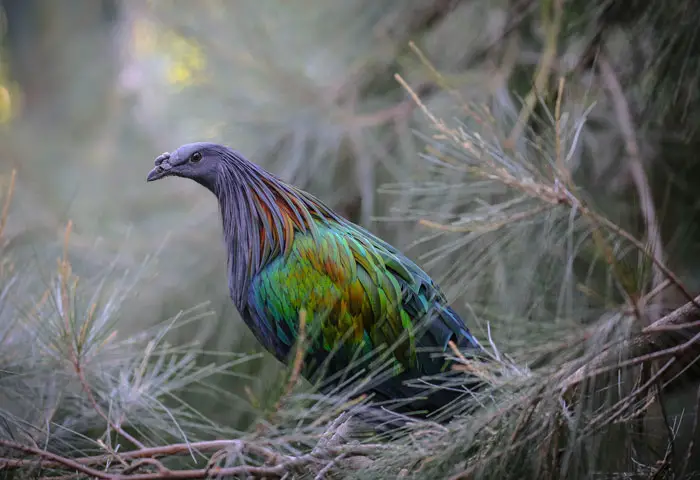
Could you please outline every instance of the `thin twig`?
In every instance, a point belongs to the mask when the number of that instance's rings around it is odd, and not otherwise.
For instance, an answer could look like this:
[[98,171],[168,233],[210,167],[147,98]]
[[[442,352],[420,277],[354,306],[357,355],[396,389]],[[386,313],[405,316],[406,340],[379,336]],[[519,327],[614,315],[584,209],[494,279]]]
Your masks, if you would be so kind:
[[155,466],[159,472],[165,472],[169,471],[161,462],[154,458],[144,458],[135,462],[131,465],[124,469],[120,474],[125,475],[130,474],[137,471],[144,466],[148,465]]
[[558,39],[561,28],[563,15],[563,0],[551,0],[548,2],[541,2],[542,8],[552,7],[553,11],[548,25],[545,49],[540,60],[535,78],[533,87],[525,98],[525,103],[513,128],[505,143],[506,147],[511,149],[515,148],[516,143],[520,137],[534,108],[537,98],[544,90],[553,66],[556,60]]
[[[378,444],[350,445],[345,446],[332,442],[319,449],[315,449],[312,453],[300,456],[289,456],[278,454],[266,446],[243,440],[213,440],[190,443],[183,443],[152,447],[120,453],[119,458],[124,461],[130,461],[174,456],[188,454],[192,451],[218,451],[226,449],[233,449],[262,458],[266,463],[274,465],[294,465],[315,462],[319,459],[328,458],[342,454],[351,455],[371,455],[391,447]],[[21,451],[47,459],[41,465],[48,468],[78,465],[87,468],[91,466],[105,465],[113,459],[113,455],[101,455],[68,459],[36,448],[5,440],[0,440],[0,446]],[[29,459],[0,458],[0,468],[24,468],[35,466],[36,462]],[[210,467],[210,471],[214,474],[217,470]],[[177,478],[164,476],[159,478]],[[127,478],[134,478],[133,474]],[[113,478],[107,476],[103,478]]]
[[647,327],[643,329],[643,333],[648,333],[677,330],[690,327],[695,326],[697,322],[693,320],[700,316],[700,295],[693,300],[676,309]]
[[689,301],[694,302],[694,298],[674,273],[664,264],[663,260],[650,253],[644,244],[637,240],[634,236],[605,217],[594,213],[590,210],[586,209],[586,213],[599,222],[608,229],[632,243],[639,251],[649,257],[650,259],[664,274],[680,291]]
[[683,465],[677,478],[684,478],[695,448],[695,440],[697,437],[698,432],[700,432],[700,385],[699,385],[696,392],[696,404],[694,412],[694,420],[692,433],[689,444],[687,448],[686,454]]
[[641,394],[654,385],[664,372],[675,362],[675,358],[671,358],[648,380],[633,391],[589,421],[584,431],[583,435],[594,433],[598,429],[607,424],[614,422],[617,418],[623,414],[625,410],[633,404]]
[[700,313],[700,295],[698,297],[673,311],[642,330],[642,334],[628,341],[616,342],[604,347],[598,355],[577,371],[565,381],[562,388],[567,389],[589,378],[611,370],[639,364],[652,359],[656,359],[679,353],[700,341],[700,334],[697,334],[682,344],[645,355],[635,357],[623,362],[617,362],[609,366],[603,366],[609,360],[617,359],[619,351],[623,349],[638,349],[642,351],[654,342],[652,335],[658,335],[664,332],[681,330],[700,325],[700,321],[693,321]]
[[82,366],[77,359],[74,364],[74,368],[82,387],[88,398],[94,410],[107,422],[110,427],[134,445],[140,449],[146,448],[144,444],[127,432],[119,425],[113,422],[109,417],[102,409],[99,405],[92,391],[92,389],[86,379]]
[[[61,302],[61,306],[60,313],[62,314],[66,338],[70,349],[69,354],[71,363],[83,390],[96,413],[115,431],[134,445],[140,448],[145,448],[144,444],[124,430],[121,426],[112,421],[99,405],[86,378],[82,362],[75,343],[80,341],[74,338],[75,334],[74,329],[71,323],[69,308],[70,304],[70,290],[69,286],[71,279],[71,265],[69,261],[68,254],[73,223],[69,220],[66,227],[64,235],[63,254],[62,258],[59,262],[59,275]],[[87,326],[88,322],[83,325]]]
[[[654,257],[659,262],[663,262],[664,255],[663,246],[652,194],[648,179],[644,169],[630,108],[624,92],[612,66],[604,53],[601,53],[598,58],[598,65],[604,86],[610,94],[614,112],[623,137],[628,160],[628,166],[639,197],[647,232],[647,239]],[[651,289],[663,282],[664,277],[658,266],[654,266],[653,271]],[[654,321],[658,318],[663,300],[659,299],[652,306],[651,320]]]
[[325,477],[337,463],[341,460],[345,458],[346,454],[342,454],[337,457],[329,461],[319,472],[315,477],[314,480],[323,480]]
[[[122,460],[127,461],[137,460],[147,458],[156,458],[188,454],[192,451],[204,452],[213,450],[216,451],[224,449],[235,449],[262,457],[269,463],[280,463],[284,457],[276,453],[272,450],[261,445],[241,440],[214,440],[212,441],[206,441],[190,443],[180,443],[155,447],[147,447],[142,449],[125,452],[121,452],[118,457]],[[72,459],[74,461],[83,465],[98,465],[105,464],[113,458],[112,454],[108,455],[99,455]],[[17,460],[13,465],[20,467],[30,465],[31,462],[24,460]],[[56,466],[55,463],[50,466]]]
[[[37,448],[20,444],[15,442],[0,439],[0,445],[10,449],[19,451],[36,456],[54,462],[54,464],[64,466],[95,478],[110,480],[118,477],[114,475],[97,470],[71,459]],[[10,462],[0,460],[0,468]]]
[[562,179],[566,185],[570,184],[571,180],[569,171],[564,163],[564,158],[561,152],[562,149],[561,140],[562,135],[561,130],[561,107],[563,96],[565,82],[564,77],[560,77],[555,107],[555,164],[558,171],[557,173],[557,177]]
[[633,358],[610,365],[589,370],[589,365],[585,370],[581,369],[563,383],[562,390],[565,390],[575,385],[580,383],[586,379],[594,377],[607,372],[637,365],[675,355],[682,353],[686,350],[700,341],[700,332],[686,342],[672,347],[656,351],[643,355],[637,356]]

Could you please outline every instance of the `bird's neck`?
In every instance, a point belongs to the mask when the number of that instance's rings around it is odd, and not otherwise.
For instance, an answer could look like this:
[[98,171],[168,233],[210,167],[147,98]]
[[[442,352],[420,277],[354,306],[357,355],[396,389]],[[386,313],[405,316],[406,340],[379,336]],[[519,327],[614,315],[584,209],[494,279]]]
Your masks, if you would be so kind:
[[229,284],[232,299],[240,310],[247,304],[250,283],[258,272],[274,259],[290,253],[295,236],[298,232],[310,234],[316,238],[318,223],[339,222],[344,221],[329,208],[312,196],[283,182],[256,165],[246,161],[224,165],[218,176],[218,182],[215,192],[219,200],[223,223],[223,232],[228,252]]
[[250,284],[259,271],[280,255],[289,253],[293,242],[295,232],[315,229],[314,222],[304,199],[298,196],[295,190],[274,177],[256,165],[249,162],[222,165],[215,191],[218,198],[222,217],[224,238],[228,252],[229,286],[232,299],[240,311],[247,303]]
[[238,171],[232,167],[228,167],[215,192],[218,199],[222,221],[224,241],[228,256],[227,260],[229,289],[232,300],[239,311],[243,312],[247,303],[249,287],[260,263],[259,257],[260,243],[260,233],[252,194]]

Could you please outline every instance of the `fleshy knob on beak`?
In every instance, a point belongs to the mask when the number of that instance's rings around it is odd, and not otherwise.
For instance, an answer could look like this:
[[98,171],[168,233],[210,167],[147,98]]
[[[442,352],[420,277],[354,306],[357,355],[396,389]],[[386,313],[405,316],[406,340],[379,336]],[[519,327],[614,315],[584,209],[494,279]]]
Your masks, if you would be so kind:
[[156,158],[154,162],[155,166],[149,173],[146,180],[148,182],[157,180],[167,175],[169,171],[172,167],[169,162],[170,156],[170,152],[164,152]]

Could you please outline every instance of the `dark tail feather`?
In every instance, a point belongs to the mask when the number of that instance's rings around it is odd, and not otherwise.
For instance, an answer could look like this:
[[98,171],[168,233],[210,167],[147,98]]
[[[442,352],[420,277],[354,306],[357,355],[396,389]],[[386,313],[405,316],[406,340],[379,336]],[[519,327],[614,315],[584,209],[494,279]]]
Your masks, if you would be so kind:
[[451,339],[461,349],[473,348],[479,350],[481,349],[480,345],[470,332],[465,323],[451,307],[447,306],[442,307],[437,307],[437,315],[429,329],[435,338],[436,343],[446,349],[448,348],[448,343]]
[[377,402],[394,412],[429,419],[445,421],[459,413],[467,413],[476,402],[469,401],[481,385],[480,381],[461,372],[452,370],[452,363],[445,358],[445,352],[450,353],[449,341],[454,342],[459,349],[465,351],[471,350],[480,351],[481,347],[469,331],[463,321],[452,308],[438,305],[431,319],[418,334],[417,343],[418,356],[416,368],[404,372],[374,387],[373,391]]
[[471,400],[481,384],[477,379],[459,371],[453,371],[451,362],[445,358],[445,353],[452,355],[448,342],[453,341],[459,349],[466,352],[470,350],[479,351],[481,348],[464,323],[454,310],[446,306],[438,305],[433,311],[430,320],[420,327],[416,333],[417,360],[415,367],[393,376],[388,372],[379,372],[374,369],[375,381],[371,381],[364,391],[372,395],[370,400],[371,406],[360,416],[362,420],[380,430],[392,430],[406,423],[407,416],[415,418],[442,422],[447,421],[456,415],[467,413],[477,405],[476,400]]

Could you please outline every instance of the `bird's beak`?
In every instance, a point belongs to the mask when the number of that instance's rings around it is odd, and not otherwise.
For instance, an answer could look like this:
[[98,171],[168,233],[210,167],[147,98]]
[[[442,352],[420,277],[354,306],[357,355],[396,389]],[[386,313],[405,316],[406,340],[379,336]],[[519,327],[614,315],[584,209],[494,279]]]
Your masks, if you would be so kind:
[[168,169],[166,169],[161,165],[154,167],[149,173],[146,180],[149,182],[157,180],[164,177],[168,175]]
[[155,166],[149,173],[146,180],[149,182],[157,180],[162,178],[168,176],[172,167],[169,161],[170,157],[170,153],[163,153],[155,159]]

